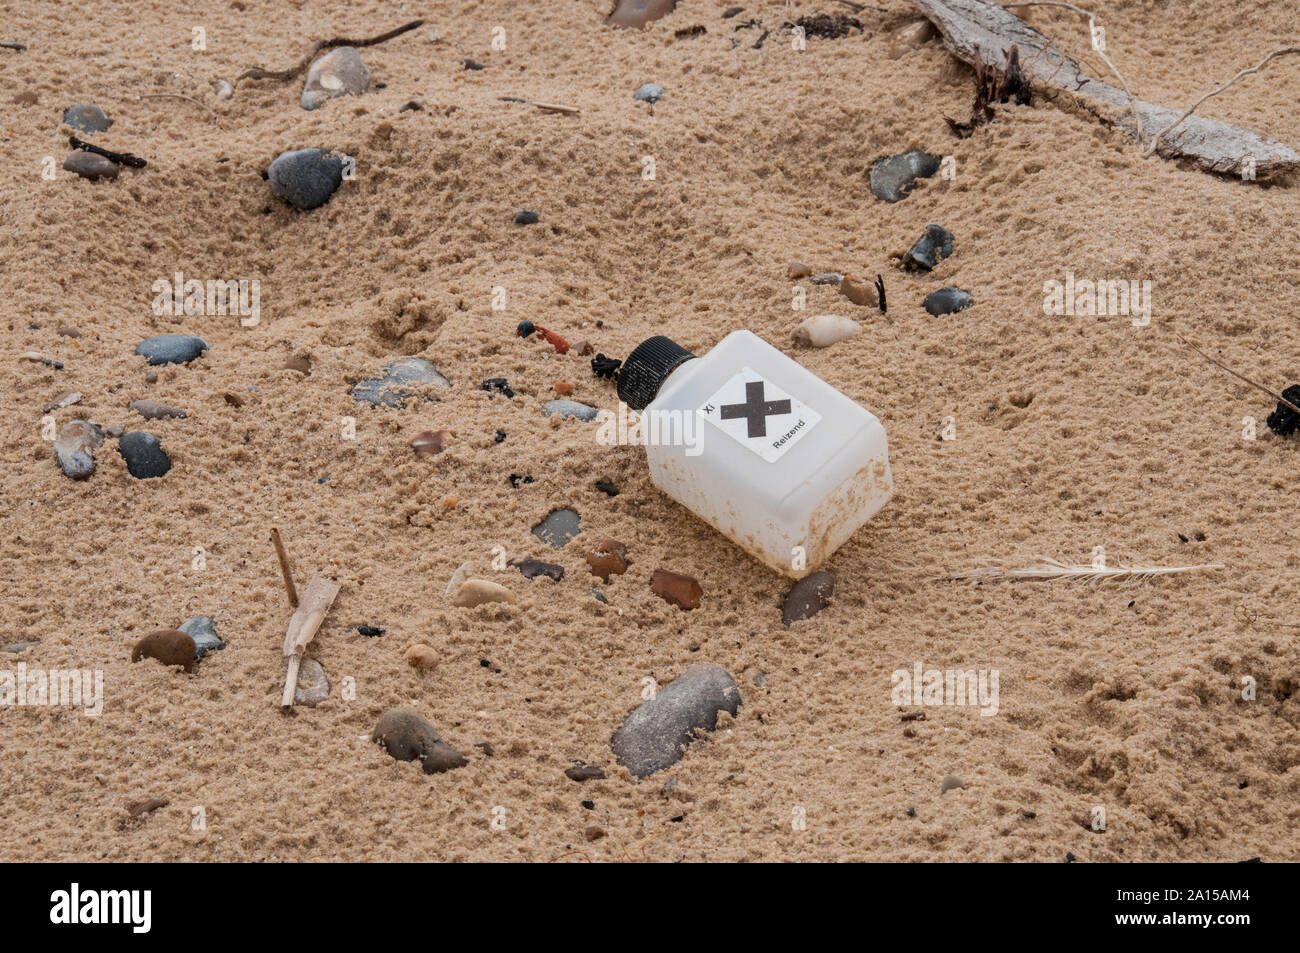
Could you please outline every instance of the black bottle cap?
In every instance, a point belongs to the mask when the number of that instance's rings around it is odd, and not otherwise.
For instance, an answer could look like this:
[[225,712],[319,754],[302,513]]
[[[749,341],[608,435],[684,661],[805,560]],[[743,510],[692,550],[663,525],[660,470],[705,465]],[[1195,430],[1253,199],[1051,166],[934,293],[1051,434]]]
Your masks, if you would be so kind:
[[655,398],[662,384],[675,369],[696,356],[665,336],[655,336],[645,340],[635,348],[625,361],[619,371],[618,382],[618,397],[633,410],[641,411]]

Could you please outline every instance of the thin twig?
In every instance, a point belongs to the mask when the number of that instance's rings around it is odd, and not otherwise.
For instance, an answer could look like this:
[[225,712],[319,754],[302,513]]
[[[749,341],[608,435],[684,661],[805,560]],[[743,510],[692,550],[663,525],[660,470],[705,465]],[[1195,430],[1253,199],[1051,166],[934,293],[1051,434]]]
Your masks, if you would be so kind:
[[184,100],[194,104],[211,112],[216,112],[211,107],[194,98],[187,95],[175,93],[158,93],[156,94],[142,94],[140,98],[147,99],[170,98]]
[[316,42],[306,56],[295,66],[282,71],[269,71],[259,67],[251,68],[238,76],[237,81],[247,78],[252,79],[272,79],[282,81],[288,81],[306,71],[317,54],[323,50],[339,47],[348,46],[359,48],[380,44],[422,26],[424,22],[421,18],[377,36],[368,39],[356,40],[341,38]]
[[5,48],[20,51],[25,51],[28,47],[19,41],[14,41],[4,40],[0,42],[0,48]]
[[290,606],[295,609],[300,605],[293,579],[288,557],[278,529],[274,527],[271,530],[271,537],[274,544],[289,600]]
[[1224,363],[1213,357],[1189,341],[1181,333],[1174,331],[1175,335],[1188,347],[1204,358],[1245,383],[1261,391],[1299,415],[1300,415],[1300,408],[1269,388],[1239,373]]
[[1058,579],[1080,580],[1091,583],[1102,583],[1116,579],[1139,581],[1170,574],[1223,569],[1223,564],[1207,564],[1173,567],[1131,567],[1122,565],[1114,567],[1097,567],[1090,564],[1066,564],[1052,558],[1041,556],[1034,557],[1040,561],[1032,566],[1014,569],[1006,569],[1000,566],[981,568],[946,576],[930,577],[934,580],[1001,579],[1048,581]]
[[1154,152],[1162,136],[1169,132],[1185,120],[1202,104],[1209,99],[1223,92],[1245,76],[1259,71],[1270,61],[1276,57],[1292,54],[1300,54],[1300,47],[1291,46],[1279,49],[1270,53],[1259,63],[1255,67],[1241,70],[1228,83],[1205,94],[1193,104],[1173,122],[1154,135],[1145,154],[1149,156]]
[[578,107],[556,104],[534,102],[533,105],[540,110],[547,112],[551,112],[567,114],[577,114],[581,111]]
[[135,168],[144,168],[147,164],[146,160],[128,153],[122,153],[111,151],[84,141],[75,136],[69,136],[69,143],[74,148],[100,155],[120,164]]
[[[1142,123],[1136,100],[1123,76],[1103,49],[1098,49],[1094,42],[1092,48],[1106,64],[1121,84],[1129,100],[1130,110],[1134,118],[1138,143],[1142,143]],[[1026,0],[1026,2],[1015,2],[1002,5],[1004,9],[1032,6],[1058,7],[1068,9],[1088,18],[1090,27],[1090,40],[1096,24],[1095,14],[1074,4],[1057,0]]]

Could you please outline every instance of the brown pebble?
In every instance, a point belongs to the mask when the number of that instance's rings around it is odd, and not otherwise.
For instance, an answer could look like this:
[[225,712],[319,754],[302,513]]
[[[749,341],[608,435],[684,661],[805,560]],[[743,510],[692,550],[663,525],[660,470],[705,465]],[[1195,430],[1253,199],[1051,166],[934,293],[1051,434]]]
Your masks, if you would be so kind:
[[128,806],[127,810],[129,815],[134,818],[150,813],[168,805],[171,802],[166,798],[151,798],[144,801],[138,802]]
[[574,389],[572,384],[565,382],[557,382],[554,386],[555,393],[560,396],[566,396],[572,393]]
[[151,371],[147,372],[144,379],[146,383],[154,383],[158,380],[158,376],[156,372]]
[[594,347],[590,342],[583,340],[572,345],[572,349],[580,356],[588,356],[594,353]]
[[585,839],[589,842],[593,842],[602,838],[605,836],[605,831],[601,828],[597,826],[590,826],[585,829],[584,834]]
[[226,392],[223,396],[226,403],[237,408],[242,407],[244,403],[244,399],[240,396],[231,392]]
[[434,649],[426,645],[411,643],[401,653],[411,667],[424,671],[437,669],[439,662],[439,657]]
[[793,261],[788,268],[788,277],[793,280],[805,278],[812,274],[812,268],[803,262]]
[[604,583],[609,583],[611,574],[623,575],[627,569],[627,552],[625,544],[613,539],[605,539],[597,542],[586,556],[592,575],[600,577]]
[[652,575],[650,585],[653,592],[668,602],[685,610],[692,610],[699,607],[702,597],[702,589],[698,581],[690,576],[658,568]]
[[13,105],[34,105],[38,103],[39,99],[38,94],[34,91],[29,89],[16,94],[11,101]]
[[850,276],[845,276],[839,286],[840,293],[856,305],[878,307],[879,299],[875,284],[870,282]]
[[410,445],[417,457],[426,457],[440,454],[445,448],[445,440],[450,432],[443,430],[436,431],[423,431],[410,441]]
[[196,669],[195,646],[194,640],[187,634],[178,630],[158,630],[148,634],[137,643],[132,652],[132,662],[136,662],[144,658],[152,658],[169,667],[180,666],[187,672],[192,672]]
[[589,765],[584,763],[573,766],[565,770],[564,774],[572,780],[579,782],[583,782],[589,780],[597,780],[606,778],[606,775],[602,768],[594,765]]
[[665,17],[674,10],[676,0],[619,0],[612,13],[606,18],[605,23],[610,26],[641,29],[649,22]]
[[118,164],[105,156],[85,151],[77,151],[68,156],[62,165],[65,171],[73,172],[86,179],[94,180],[106,178],[111,179],[117,178],[120,168]]
[[312,362],[310,354],[306,352],[297,352],[291,354],[287,357],[284,365],[286,369],[296,371],[309,376],[311,372]]
[[429,723],[417,714],[403,710],[390,710],[381,717],[372,734],[372,741],[378,744],[392,757],[401,761],[420,760],[425,774],[439,773],[466,765],[467,761],[462,755],[441,739]]
[[83,336],[80,330],[71,326],[64,326],[59,328],[57,333],[61,336],[76,338],[79,338]]
[[953,774],[949,774],[942,779],[941,786],[941,794],[945,793],[950,790],[960,788],[964,788],[964,784],[962,780],[959,776]]
[[826,607],[835,590],[834,576],[829,571],[819,570],[808,575],[794,584],[786,596],[782,609],[783,622],[787,627],[796,621],[809,618]]

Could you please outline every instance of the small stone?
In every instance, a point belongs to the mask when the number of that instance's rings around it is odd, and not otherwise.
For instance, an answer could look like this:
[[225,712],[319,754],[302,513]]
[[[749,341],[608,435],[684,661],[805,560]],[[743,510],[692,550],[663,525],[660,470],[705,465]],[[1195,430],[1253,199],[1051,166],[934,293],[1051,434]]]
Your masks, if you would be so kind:
[[515,224],[523,226],[537,224],[540,219],[539,213],[534,210],[521,209],[515,212],[513,219]]
[[813,275],[810,279],[811,284],[838,286],[842,282],[844,277],[842,274],[833,272],[826,272]]
[[510,474],[508,481],[512,487],[516,489],[522,484],[530,484],[534,482],[534,478],[530,475]]
[[960,289],[953,286],[948,286],[930,293],[924,300],[923,305],[926,311],[935,316],[957,312],[974,304],[972,296]]
[[964,783],[960,777],[953,774],[948,774],[942,779],[941,786],[941,794],[945,793],[950,790],[964,787]]
[[403,104],[399,109],[399,113],[407,111],[422,111],[425,107],[425,102],[422,98],[416,97]]
[[486,69],[485,65],[473,59],[466,58],[462,61],[463,69],[471,71],[480,71]]
[[445,448],[445,441],[450,432],[444,430],[432,431],[425,430],[410,441],[410,445],[416,456],[421,458],[440,454]]
[[387,712],[381,717],[372,734],[372,741],[378,744],[392,757],[400,761],[421,761],[425,774],[434,774],[461,767],[468,763],[462,755],[442,740],[427,721],[413,712],[395,709]]
[[125,427],[120,425],[115,425],[108,428],[105,432],[110,438],[119,439],[125,431]]
[[459,586],[453,599],[453,605],[460,607],[473,607],[488,603],[516,603],[516,598],[512,592],[499,584],[483,579],[473,578],[465,581]]
[[494,392],[499,393],[509,398],[514,398],[515,392],[509,387],[506,378],[491,378],[482,382],[481,389],[490,393]]
[[184,632],[191,637],[195,645],[195,660],[201,660],[208,652],[220,650],[226,648],[226,643],[219,638],[216,631],[216,624],[213,618],[208,616],[199,616],[188,619],[178,627],[178,631]]
[[612,574],[623,575],[627,569],[627,552],[625,544],[613,539],[605,539],[596,543],[586,556],[592,575],[599,577],[608,585]]
[[548,416],[559,414],[566,419],[572,417],[587,422],[594,420],[598,414],[597,409],[588,405],[565,398],[558,398],[546,402],[543,406],[544,413]]
[[608,604],[608,601],[601,590],[597,587],[594,587],[589,590],[592,597],[601,603]]
[[499,429],[495,431],[494,438],[494,442],[498,444],[502,443],[506,439],[507,435],[505,431]]
[[879,299],[876,285],[872,282],[845,275],[839,287],[840,293],[854,304],[860,306],[878,307]]
[[158,630],[148,634],[137,643],[132,652],[132,663],[145,658],[155,659],[165,666],[180,666],[187,672],[193,672],[197,666],[194,640],[187,634],[178,630]]
[[368,625],[359,625],[355,628],[359,635],[366,637],[378,637],[384,635],[386,630],[380,627]]
[[168,455],[162,448],[159,438],[145,432],[136,431],[124,434],[119,441],[119,451],[126,462],[129,474],[137,479],[148,479],[164,476],[171,468],[171,461]]
[[893,59],[897,59],[920,47],[935,37],[937,32],[933,24],[927,19],[920,19],[905,24],[893,31],[890,35],[891,42],[889,55]]
[[86,133],[104,132],[112,125],[113,121],[100,106],[90,104],[81,104],[68,108],[63,115],[63,123],[81,132]]
[[169,363],[186,364],[198,358],[210,346],[202,339],[191,335],[165,334],[144,339],[137,347],[134,353],[146,357],[150,365],[160,365]]
[[361,95],[369,88],[371,76],[360,55],[354,47],[345,46],[332,49],[312,63],[300,101],[301,108],[312,111],[331,98],[349,95]]
[[75,420],[63,425],[53,445],[56,460],[65,474],[74,479],[85,479],[92,475],[95,469],[94,452],[103,443],[103,433],[99,426],[84,420]]
[[647,102],[653,104],[657,102],[666,95],[666,90],[662,87],[653,83],[646,83],[637,89],[634,94],[634,98],[639,101]]
[[565,775],[572,780],[578,782],[584,782],[588,780],[597,780],[607,778],[604,770],[598,766],[579,762],[573,766],[565,770]]
[[929,178],[938,171],[941,158],[918,150],[880,158],[871,165],[869,172],[870,189],[876,197],[891,203],[901,201],[915,186],[917,178]]
[[788,277],[792,280],[796,280],[811,276],[812,272],[812,267],[800,261],[792,261],[788,267]]
[[676,763],[683,755],[685,746],[691,742],[699,732],[712,731],[717,727],[717,712],[723,710],[735,717],[742,701],[737,685],[725,669],[715,664],[698,664],[691,667],[628,715],[610,741],[618,761],[637,777],[644,777]]
[[170,801],[166,798],[151,798],[146,800],[134,803],[127,807],[128,816],[137,819],[169,805]]
[[39,101],[39,94],[34,90],[28,89],[15,94],[11,101],[13,105],[27,106],[32,105],[36,105]]
[[685,610],[692,610],[699,607],[702,597],[702,587],[694,577],[658,568],[652,575],[650,585],[653,592],[668,602]]
[[244,406],[245,399],[239,395],[231,392],[224,392],[223,397],[224,401],[229,405],[238,408]]
[[234,92],[234,87],[228,80],[220,79],[214,82],[215,93],[218,99],[223,100],[229,100],[233,98]]
[[585,840],[589,842],[593,842],[602,838],[605,836],[605,832],[601,827],[592,825],[585,828],[584,833]]
[[798,325],[792,335],[793,343],[798,346],[819,348],[826,347],[845,339],[857,333],[861,326],[854,320],[840,315],[828,314],[821,314],[808,317]]
[[[1266,424],[1271,431],[1280,436],[1285,437],[1292,435],[1300,426],[1300,415],[1284,404],[1279,402],[1274,411],[1270,413],[1266,419]],[[1282,391],[1280,396],[1290,403],[1300,407],[1300,385],[1291,385]]]
[[355,400],[377,406],[400,407],[423,387],[450,388],[451,382],[430,362],[420,358],[401,358],[385,365],[382,377],[359,381],[349,390]]
[[833,595],[835,588],[834,576],[826,570],[819,570],[808,575],[794,584],[786,596],[782,610],[782,616],[785,626],[789,627],[793,622],[809,618],[824,609]]
[[556,382],[554,385],[554,391],[559,396],[566,396],[572,393],[574,388],[572,384],[567,382]]
[[33,647],[39,644],[39,640],[34,641],[24,641],[6,644],[0,647],[0,653],[20,654]]
[[266,172],[271,193],[303,211],[323,206],[341,185],[344,167],[343,159],[315,147],[281,153],[271,164]]
[[79,338],[83,336],[81,331],[77,328],[72,326],[63,326],[58,329],[57,333],[61,336],[75,338]]
[[573,351],[580,356],[589,356],[595,353],[594,347],[586,340],[575,342],[572,346]]
[[734,17],[745,10],[742,6],[733,6],[728,8],[723,12],[722,17],[724,19],[729,19]]
[[526,579],[531,580],[539,576],[546,576],[557,582],[562,580],[565,572],[564,567],[560,565],[537,560],[532,558],[512,559],[508,564],[518,569]]
[[305,375],[310,375],[312,366],[312,362],[311,355],[306,352],[295,352],[287,356],[284,365],[285,369],[295,371]]
[[329,697],[330,684],[322,665],[314,659],[305,658],[300,662],[298,680],[294,696],[294,704],[312,707]]
[[436,651],[430,646],[412,643],[405,648],[401,654],[410,666],[422,671],[430,671],[437,668],[440,660]]
[[581,519],[579,514],[571,509],[564,508],[553,510],[539,523],[532,528],[532,533],[539,539],[556,548],[562,548],[569,540],[581,533]]
[[119,164],[104,156],[83,150],[79,150],[69,155],[65,160],[62,167],[66,171],[72,172],[84,178],[92,180],[117,178],[120,171]]
[[132,402],[129,407],[146,419],[153,420],[172,417],[184,419],[188,416],[186,411],[162,403],[152,399],[145,399]]
[[648,23],[661,18],[672,12],[675,6],[675,0],[620,0],[606,19],[605,24],[615,27],[641,29]]
[[941,226],[933,223],[927,225],[925,233],[916,241],[902,261],[902,268],[913,271],[930,271],[941,261],[950,256],[953,250],[953,234]]

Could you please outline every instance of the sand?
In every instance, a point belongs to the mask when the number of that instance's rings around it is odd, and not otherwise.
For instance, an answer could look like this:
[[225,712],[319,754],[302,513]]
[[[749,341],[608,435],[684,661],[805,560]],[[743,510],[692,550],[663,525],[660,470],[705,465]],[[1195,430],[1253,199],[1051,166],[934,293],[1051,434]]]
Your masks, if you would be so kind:
[[[863,33],[790,50],[784,3],[685,2],[642,33],[608,29],[603,1],[316,4],[241,0],[176,6],[161,3],[3,4],[3,35],[30,48],[1,51],[0,351],[8,371],[0,433],[0,643],[40,640],[0,665],[102,670],[106,703],[97,719],[71,708],[0,708],[0,860],[1013,860],[1017,861],[1294,860],[1300,857],[1300,661],[1294,616],[1296,444],[1263,426],[1273,402],[1179,347],[1174,330],[1277,390],[1300,380],[1294,306],[1300,286],[1296,184],[1241,183],[1148,158],[1094,117],[1039,97],[958,141],[943,120],[969,117],[972,76],[935,41],[895,61],[886,33],[916,16],[905,0],[862,11]],[[593,424],[544,417],[539,406],[566,380],[575,399],[612,410],[617,398],[580,357],[513,334],[524,318],[620,358],[654,332],[701,353],[733,329],[750,328],[879,416],[889,435],[896,496],[830,560],[838,595],[821,614],[785,629],[779,608],[789,585],[652,487],[641,447],[600,447]],[[1169,12],[1112,0],[1096,5],[1113,57],[1143,99],[1181,105],[1294,37],[1274,3],[1195,0]],[[744,705],[674,766],[638,782],[613,760],[609,739],[651,678],[662,685],[698,661],[721,663],[739,683]],[[361,53],[380,90],[301,111],[302,82],[243,81],[225,102],[210,85],[254,65],[281,70],[326,36],[371,36],[421,16],[424,28]],[[267,532],[283,529],[300,587],[321,571],[343,587],[310,651],[334,685],[326,702],[280,713],[288,607]],[[150,430],[173,458],[165,478],[133,480],[109,438],[85,483],[62,475],[40,430],[45,405],[72,389],[83,399],[50,415]],[[1224,564],[1224,570],[1131,584],[932,582],[933,575],[1043,555],[1086,564],[1100,545],[1109,564]],[[357,173],[323,208],[301,213],[272,198],[261,175],[281,150],[331,146],[356,157]],[[116,121],[95,143],[149,160],[111,182],[40,178],[42,157],[65,158],[64,107],[98,102]],[[1300,138],[1293,59],[1239,85],[1201,110],[1295,146]],[[151,284],[174,275],[261,281],[261,324],[249,329],[230,316],[154,316]],[[1153,319],[1043,315],[1043,283],[1075,277],[1152,281]],[[891,673],[914,667],[999,671],[998,712],[894,703]],[[367,739],[381,714],[397,706],[420,712],[470,763],[440,776],[392,759]],[[438,401],[388,411],[355,404],[348,386],[398,356],[426,357],[454,382]],[[143,634],[209,614],[228,643],[190,676],[129,657]],[[865,186],[871,160],[915,147],[956,157],[956,181],[928,180],[900,204],[878,202]],[[807,282],[808,311],[792,312],[791,260],[887,282],[885,316]],[[904,274],[893,262],[932,221],[954,232],[956,252],[931,275]],[[158,333],[197,333],[212,347],[194,364],[148,370],[135,345]],[[854,316],[865,330],[825,350],[794,351],[793,326],[821,310]],[[515,592],[517,604],[452,607],[446,582],[462,563]],[[583,553],[604,536],[624,541],[632,566],[595,600]],[[670,607],[647,584],[658,567],[696,576],[705,592],[698,611]],[[559,550],[538,542],[529,529],[559,505],[581,513],[583,535]],[[1061,11],[1025,11],[1027,20],[1084,56],[1082,25]],[[561,583],[491,568],[500,551],[563,564]],[[932,318],[920,299],[949,283],[974,294],[973,309]],[[407,442],[429,428],[453,431],[443,454],[417,459]],[[188,410],[187,418],[143,421],[127,405],[148,397]],[[416,671],[400,653],[414,641],[438,652],[437,669]],[[604,767],[608,778],[576,783],[563,774],[577,759]],[[545,114],[503,96],[578,106],[580,115]],[[668,90],[652,109],[631,96],[646,81]],[[311,353],[311,375],[283,368],[291,352]],[[479,389],[489,377],[507,377],[515,399]],[[152,797],[169,804],[131,820],[127,806]],[[31,350],[64,362],[62,371],[19,358]],[[513,225],[516,209],[537,209],[538,225]],[[830,2],[795,12],[848,12]]]

